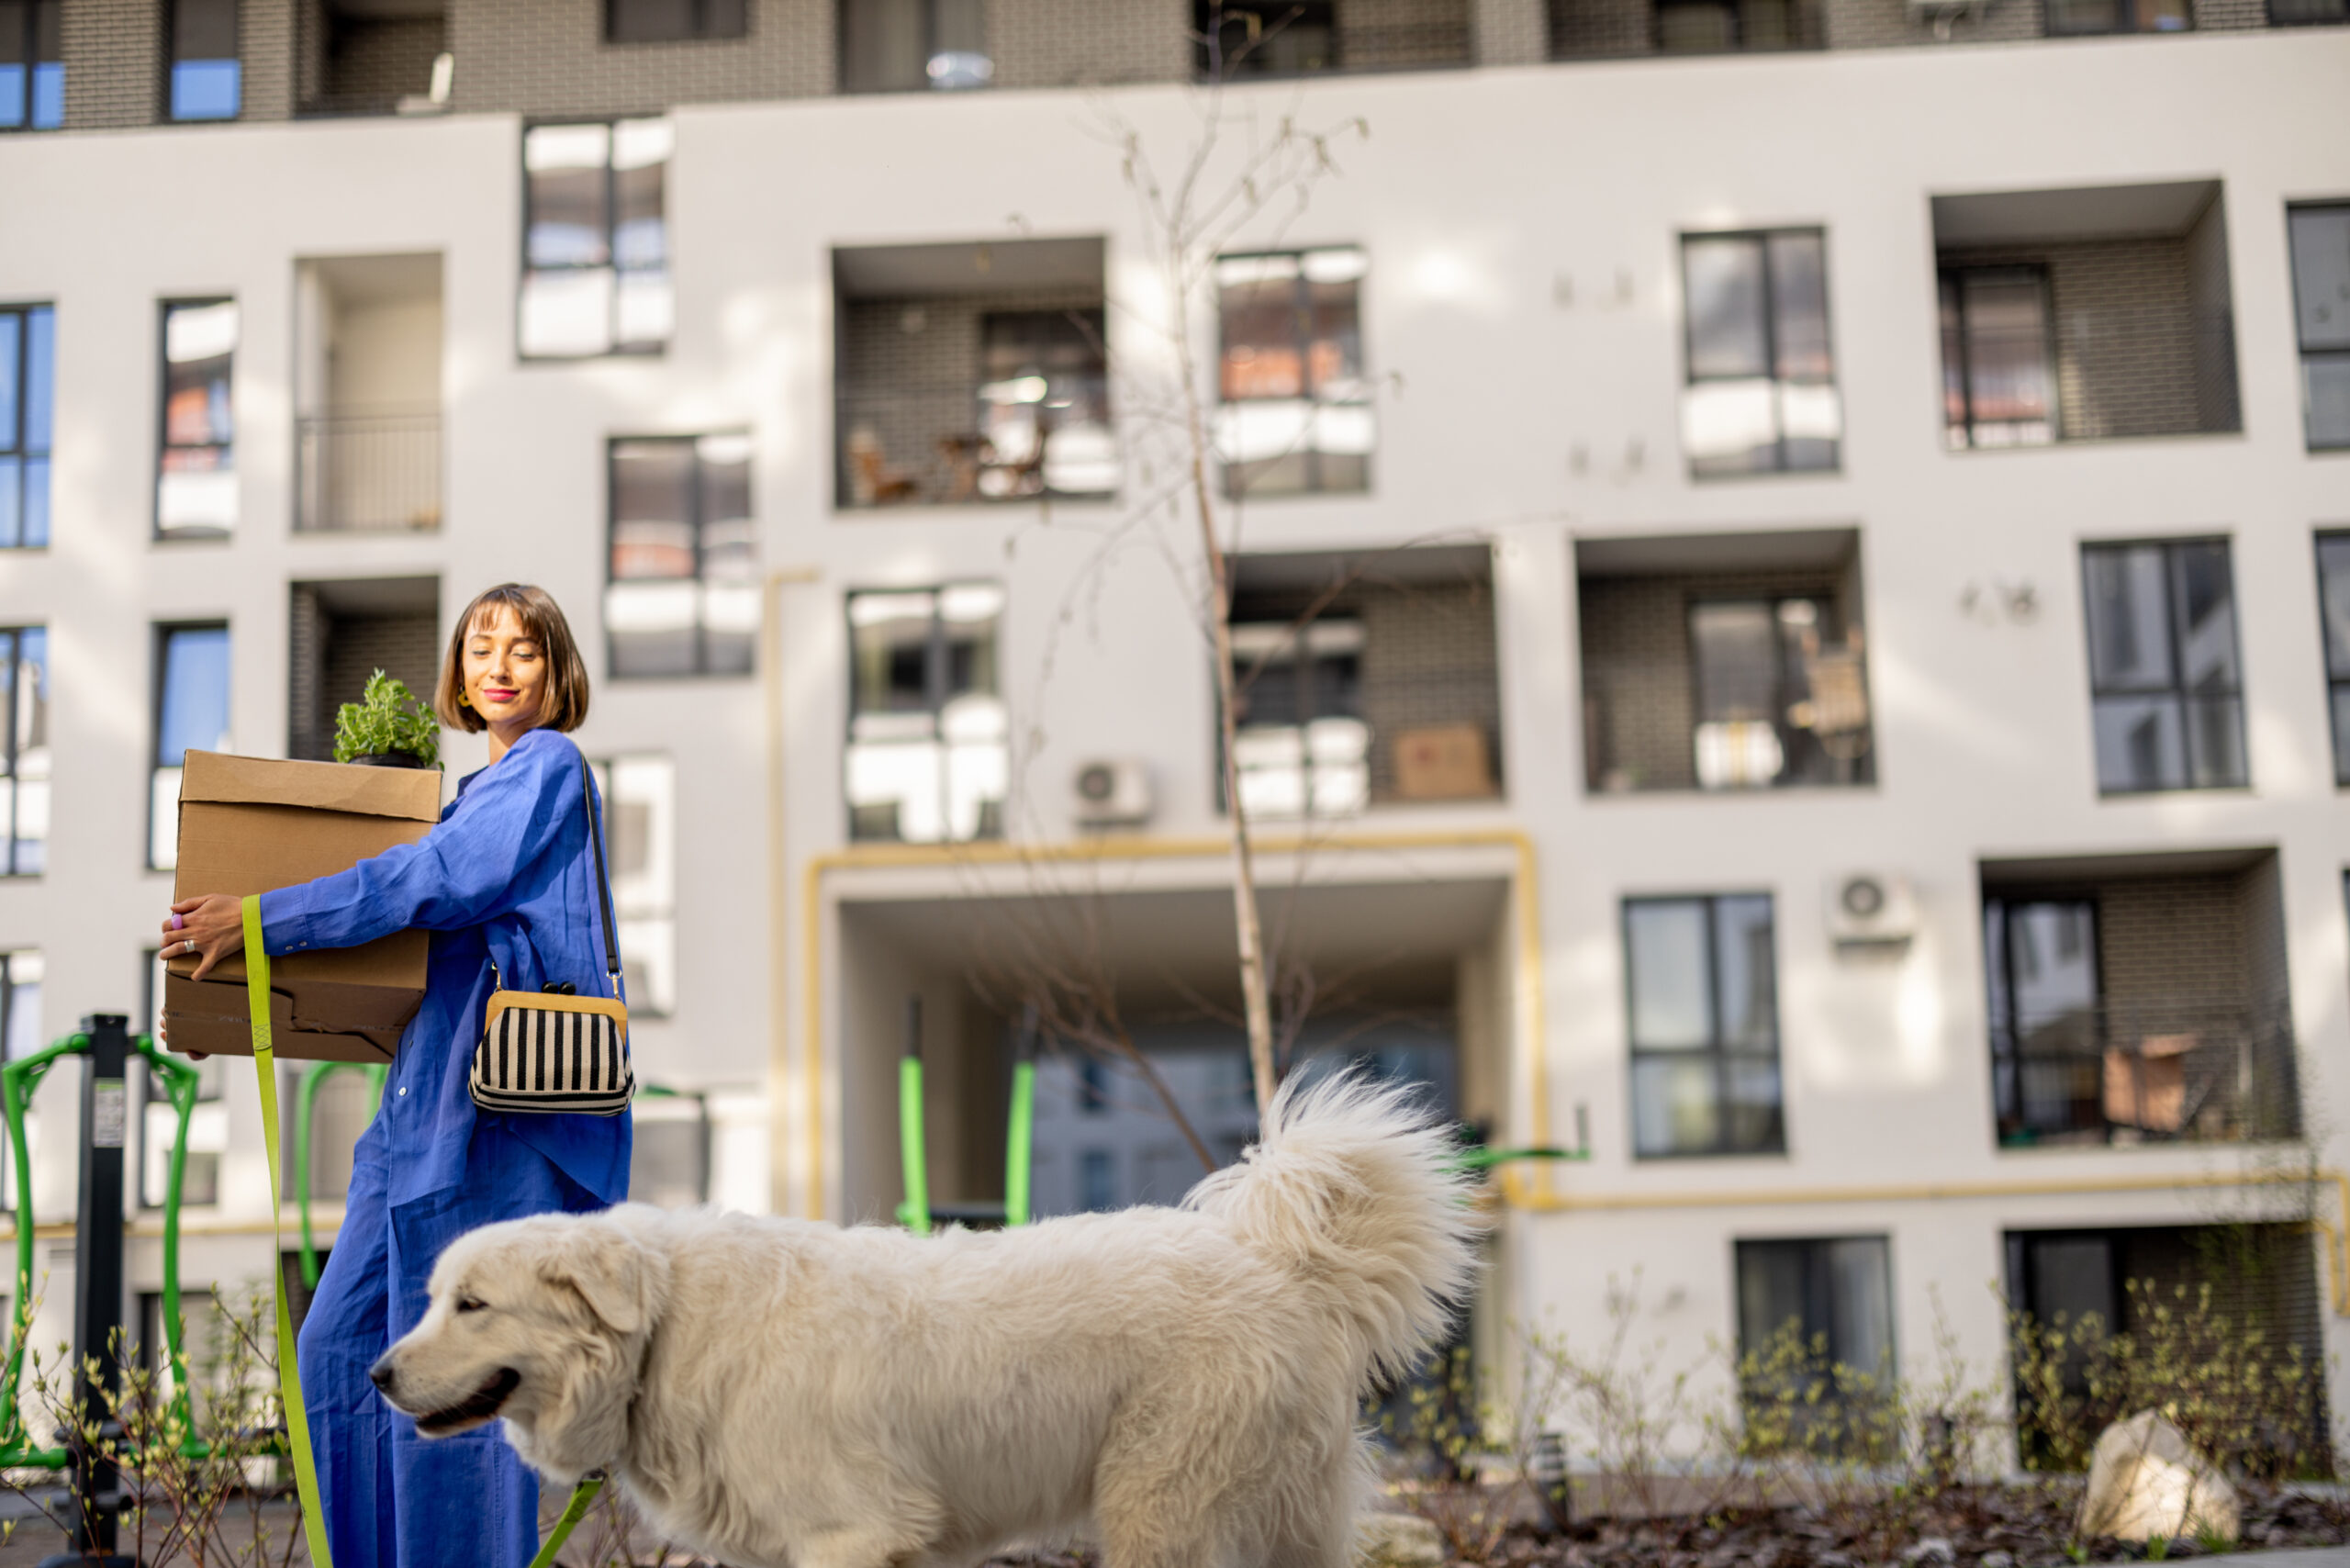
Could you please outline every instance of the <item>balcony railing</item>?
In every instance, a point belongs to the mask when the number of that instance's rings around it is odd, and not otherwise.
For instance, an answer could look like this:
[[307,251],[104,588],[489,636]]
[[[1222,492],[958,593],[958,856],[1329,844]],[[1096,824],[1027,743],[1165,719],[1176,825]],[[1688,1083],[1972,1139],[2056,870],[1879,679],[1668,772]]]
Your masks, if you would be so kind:
[[424,413],[308,416],[297,420],[297,529],[305,532],[421,531],[439,528],[442,520],[441,421],[438,412]]
[[1969,326],[1962,343],[1946,329],[1944,344],[1946,444],[1954,449],[2238,431],[2242,427],[2232,313],[2155,306],[2061,309],[2052,320],[2001,320]]
[[1992,1046],[2000,1142],[2008,1147],[2097,1143],[2258,1141],[2296,1138],[2300,1131],[2294,1043],[2289,1023],[2280,1013],[2224,1003],[2089,1006],[1994,1024]]
[[1112,494],[1119,485],[1120,456],[1107,410],[1106,384],[1101,380],[1031,375],[986,384],[847,391],[838,398],[839,504],[845,508],[961,504]]

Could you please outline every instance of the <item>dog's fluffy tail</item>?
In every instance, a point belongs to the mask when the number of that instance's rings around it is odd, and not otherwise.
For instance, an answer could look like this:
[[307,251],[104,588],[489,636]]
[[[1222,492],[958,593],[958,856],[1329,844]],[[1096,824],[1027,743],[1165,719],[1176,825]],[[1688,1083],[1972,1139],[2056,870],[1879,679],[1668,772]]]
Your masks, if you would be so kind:
[[1304,1283],[1329,1291],[1363,1375],[1397,1373],[1435,1345],[1465,1296],[1476,1269],[1472,1242],[1482,1226],[1468,1204],[1470,1181],[1453,1163],[1457,1149],[1448,1127],[1407,1088],[1380,1085],[1356,1074],[1339,1074],[1305,1086],[1294,1078],[1276,1095],[1260,1139],[1239,1162],[1206,1178],[1187,1197],[1185,1206],[1223,1219],[1249,1249],[1293,1271]]

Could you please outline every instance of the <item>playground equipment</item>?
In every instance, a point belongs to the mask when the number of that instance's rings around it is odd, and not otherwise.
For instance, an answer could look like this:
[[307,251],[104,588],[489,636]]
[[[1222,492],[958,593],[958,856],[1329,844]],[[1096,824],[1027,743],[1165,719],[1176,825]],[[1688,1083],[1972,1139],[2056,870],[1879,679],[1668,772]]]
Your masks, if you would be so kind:
[[317,1095],[326,1080],[338,1070],[358,1070],[367,1074],[371,1096],[371,1110],[379,1105],[388,1073],[387,1065],[322,1061],[304,1063],[297,1087],[294,1129],[295,1148],[293,1185],[299,1215],[299,1264],[305,1288],[315,1292],[319,1279],[319,1266],[314,1240],[311,1161],[312,1134]]
[[922,1003],[919,995],[910,994],[906,1000],[904,1048],[900,1062],[900,1135],[905,1199],[897,1209],[898,1221],[917,1235],[929,1235],[934,1221],[1015,1227],[1029,1224],[1035,1066],[1035,1022],[1032,1008],[1017,1036],[1011,1089],[1003,1203],[934,1204],[928,1196],[922,1047]]

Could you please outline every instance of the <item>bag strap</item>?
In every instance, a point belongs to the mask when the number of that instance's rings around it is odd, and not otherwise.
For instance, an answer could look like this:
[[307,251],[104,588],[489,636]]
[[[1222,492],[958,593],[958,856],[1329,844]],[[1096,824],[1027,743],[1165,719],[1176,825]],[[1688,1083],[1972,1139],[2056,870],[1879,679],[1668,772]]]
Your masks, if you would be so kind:
[[274,1268],[278,1371],[282,1404],[303,1514],[303,1524],[313,1568],[332,1568],[297,1356],[297,1337],[285,1279],[280,1186],[280,1134],[272,1036],[270,963],[265,950],[258,894],[241,901],[250,1025],[262,1108],[278,1267]]
[[614,1000],[621,1000],[621,965],[617,945],[611,893],[606,871],[600,828],[601,812],[593,791],[591,771],[583,753],[580,763],[584,801],[588,817],[597,885],[603,924],[608,971]]

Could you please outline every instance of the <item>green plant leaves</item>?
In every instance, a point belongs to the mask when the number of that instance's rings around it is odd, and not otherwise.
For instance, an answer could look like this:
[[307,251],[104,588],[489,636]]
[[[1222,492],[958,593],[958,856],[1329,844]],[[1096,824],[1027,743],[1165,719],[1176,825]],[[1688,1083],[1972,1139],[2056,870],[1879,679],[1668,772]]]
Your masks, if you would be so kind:
[[438,742],[439,725],[433,714],[403,683],[378,667],[367,682],[361,703],[343,703],[338,711],[334,760],[346,764],[355,757],[398,753],[415,756],[426,767],[439,767]]

